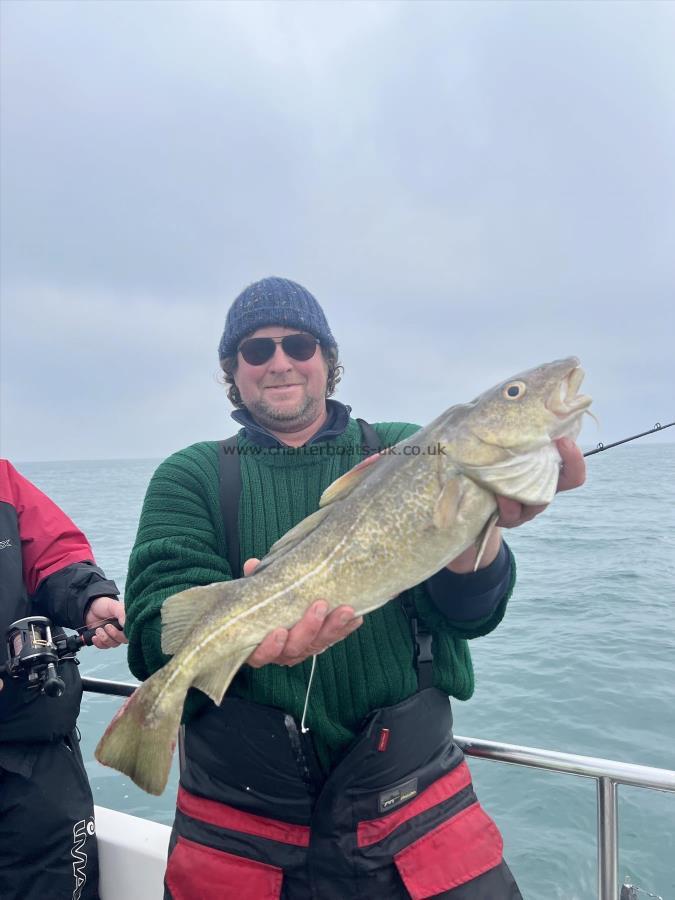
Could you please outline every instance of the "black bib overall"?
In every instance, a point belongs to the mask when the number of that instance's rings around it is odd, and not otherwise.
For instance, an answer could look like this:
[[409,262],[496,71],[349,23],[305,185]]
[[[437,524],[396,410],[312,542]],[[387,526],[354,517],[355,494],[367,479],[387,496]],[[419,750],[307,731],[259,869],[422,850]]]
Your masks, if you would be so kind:
[[[434,897],[452,900],[523,900],[503,857],[501,834],[477,801],[463,755],[453,739],[450,700],[431,684],[431,636],[420,634],[412,618],[420,691],[400,703],[372,712],[342,760],[326,779],[313,754],[311,736],[301,734],[295,719],[281,710],[229,697],[218,707],[212,706],[186,726],[180,786],[165,883],[165,900],[391,900]],[[221,501],[233,574],[239,572],[237,515],[241,483],[236,455],[221,454]],[[378,450],[378,437],[370,425],[360,422],[367,451]]]

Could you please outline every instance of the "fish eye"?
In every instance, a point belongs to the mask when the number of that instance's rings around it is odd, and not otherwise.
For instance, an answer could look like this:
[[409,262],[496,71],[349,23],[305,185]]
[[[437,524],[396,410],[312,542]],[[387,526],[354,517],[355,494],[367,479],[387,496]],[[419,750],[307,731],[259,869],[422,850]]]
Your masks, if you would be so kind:
[[521,381],[515,381],[506,385],[503,390],[503,396],[509,400],[513,400],[521,398],[526,393],[526,385]]

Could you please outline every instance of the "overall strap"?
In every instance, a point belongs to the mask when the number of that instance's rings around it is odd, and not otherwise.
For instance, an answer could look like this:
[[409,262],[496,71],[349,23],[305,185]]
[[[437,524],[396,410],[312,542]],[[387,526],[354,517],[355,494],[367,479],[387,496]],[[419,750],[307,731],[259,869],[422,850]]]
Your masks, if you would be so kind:
[[417,674],[419,691],[433,686],[433,668],[432,635],[418,619],[416,610],[410,598],[406,597],[402,605],[410,623],[414,652],[414,663]]
[[224,523],[227,549],[227,555],[233,579],[240,577],[242,573],[241,568],[238,520],[239,504],[241,492],[241,474],[240,459],[238,449],[238,439],[237,434],[219,443],[220,508],[222,519]]
[[372,455],[379,452],[382,448],[382,443],[378,434],[371,424],[360,418],[355,419],[360,426],[362,441],[362,450],[364,457]]

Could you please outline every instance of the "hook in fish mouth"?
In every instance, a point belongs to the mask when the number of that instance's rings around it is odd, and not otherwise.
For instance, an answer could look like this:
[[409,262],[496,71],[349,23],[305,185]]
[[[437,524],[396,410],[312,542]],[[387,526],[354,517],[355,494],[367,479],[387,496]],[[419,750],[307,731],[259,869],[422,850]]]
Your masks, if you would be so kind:
[[585,376],[585,372],[575,359],[575,364],[551,394],[546,403],[547,408],[559,418],[565,418],[576,413],[585,411],[591,405],[592,399],[589,395],[578,394],[578,390]]

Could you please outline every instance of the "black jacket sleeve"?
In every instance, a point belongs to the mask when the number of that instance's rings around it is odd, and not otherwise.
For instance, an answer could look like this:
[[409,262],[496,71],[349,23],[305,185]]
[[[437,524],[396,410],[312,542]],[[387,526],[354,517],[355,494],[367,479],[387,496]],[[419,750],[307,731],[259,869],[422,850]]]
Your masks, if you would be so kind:
[[106,579],[103,571],[91,562],[78,562],[67,566],[50,575],[41,582],[32,599],[39,608],[42,614],[46,616],[56,625],[71,628],[79,628],[83,625],[87,609],[92,600],[100,596],[119,596],[119,591],[114,581]]
[[504,541],[499,552],[494,560],[486,567],[477,571],[464,574],[456,574],[444,568],[426,581],[429,594],[436,608],[454,623],[467,623],[488,618],[494,613],[507,591],[512,579],[512,557]]

